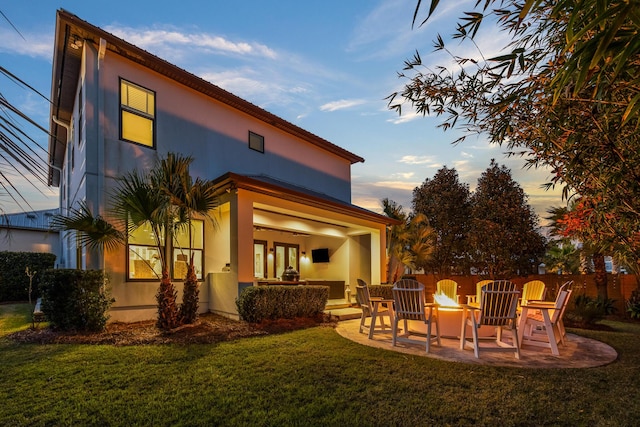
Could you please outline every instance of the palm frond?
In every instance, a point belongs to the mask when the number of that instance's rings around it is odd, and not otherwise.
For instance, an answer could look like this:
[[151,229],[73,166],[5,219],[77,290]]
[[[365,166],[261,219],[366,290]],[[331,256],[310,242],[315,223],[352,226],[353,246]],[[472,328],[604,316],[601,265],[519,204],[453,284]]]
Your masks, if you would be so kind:
[[79,240],[82,245],[93,249],[104,250],[113,250],[126,243],[125,234],[99,215],[94,215],[85,202],[81,202],[79,208],[71,208],[67,216],[58,214],[53,217],[51,223],[52,229],[59,231],[75,231],[79,233]]

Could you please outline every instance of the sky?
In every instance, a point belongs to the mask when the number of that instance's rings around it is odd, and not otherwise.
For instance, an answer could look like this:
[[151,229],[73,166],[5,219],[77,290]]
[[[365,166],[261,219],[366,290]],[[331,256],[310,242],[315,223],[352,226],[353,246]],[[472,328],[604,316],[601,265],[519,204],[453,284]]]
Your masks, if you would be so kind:
[[[492,158],[510,168],[513,177],[524,189],[530,204],[542,218],[550,206],[564,206],[560,190],[546,191],[541,187],[551,176],[547,170],[525,169],[523,158],[505,156],[505,148],[488,144],[486,136],[473,136],[455,146],[451,143],[461,135],[457,130],[443,132],[438,126],[442,118],[417,115],[407,106],[401,115],[387,107],[386,97],[402,88],[405,81],[398,78],[405,61],[419,51],[425,65],[449,65],[450,59],[444,53],[433,53],[433,41],[439,32],[444,36],[451,33],[456,19],[466,10],[470,10],[469,1],[443,2],[426,26],[411,28],[416,0],[246,0],[237,2],[214,0],[185,0],[169,2],[112,0],[108,2],[31,0],[0,3],[0,10],[16,29],[0,15],[0,65],[18,76],[46,96],[51,92],[51,71],[56,10],[61,8],[253,103],[264,109],[364,158],[365,162],[352,165],[352,204],[381,213],[381,199],[388,198],[410,210],[413,189],[435,174],[441,167],[455,168],[461,180],[473,189]],[[0,93],[44,127],[48,127],[49,103],[0,76]],[[58,188],[35,187],[10,174],[34,210],[58,207]],[[504,36],[489,28],[476,40],[485,55],[497,53],[506,44]],[[0,205],[6,213],[31,209],[17,205],[5,195],[0,194]],[[39,145],[45,159],[48,142],[45,135],[34,130],[31,134]],[[457,54],[466,55],[472,46],[451,44]],[[0,159],[0,170],[7,170]]]

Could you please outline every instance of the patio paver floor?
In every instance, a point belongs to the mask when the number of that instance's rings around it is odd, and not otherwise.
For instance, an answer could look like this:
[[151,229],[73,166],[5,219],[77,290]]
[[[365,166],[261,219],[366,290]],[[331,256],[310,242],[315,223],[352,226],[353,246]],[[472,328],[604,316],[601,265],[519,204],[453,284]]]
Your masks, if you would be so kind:
[[367,334],[359,333],[359,319],[339,321],[335,330],[343,337],[363,345],[419,356],[428,357],[443,360],[473,364],[545,369],[556,368],[584,368],[601,366],[611,363],[617,359],[618,354],[612,347],[599,341],[568,333],[565,339],[565,346],[560,345],[560,356],[553,356],[550,349],[531,346],[524,344],[521,348],[521,360],[516,359],[513,352],[482,352],[482,346],[496,346],[494,342],[481,342],[479,359],[475,358],[472,345],[468,345],[464,350],[459,350],[459,339],[442,338],[440,347],[432,343],[430,353],[426,353],[424,345],[399,343],[396,347],[392,346],[392,333],[375,333],[373,339],[369,340]]

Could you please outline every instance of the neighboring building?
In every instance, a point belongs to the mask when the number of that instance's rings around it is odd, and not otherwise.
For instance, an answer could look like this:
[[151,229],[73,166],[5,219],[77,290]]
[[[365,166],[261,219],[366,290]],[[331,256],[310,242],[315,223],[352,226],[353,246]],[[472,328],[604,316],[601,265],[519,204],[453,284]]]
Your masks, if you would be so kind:
[[53,253],[56,257],[56,262],[59,262],[59,251],[60,245],[58,232],[50,230],[50,220],[60,211],[57,209],[42,210],[23,213],[8,214],[0,216],[0,251]]
[[[83,201],[96,213],[105,215],[108,210],[108,195],[119,177],[132,169],[145,170],[170,151],[194,157],[191,175],[216,180],[221,203],[215,214],[218,226],[198,221],[193,246],[174,251],[171,275],[179,291],[189,253],[194,254],[198,277],[204,282],[200,292],[201,311],[210,311],[236,317],[235,299],[244,287],[280,277],[288,264],[300,271],[300,280],[327,281],[331,286],[331,299],[344,296],[344,285],[355,285],[357,277],[376,284],[385,280],[385,234],[391,219],[351,204],[351,165],[364,159],[333,144],[62,10],[57,12],[52,82],[52,93],[49,185],[60,187],[60,204],[63,215]],[[112,320],[131,321],[156,317],[157,268],[151,265],[158,251],[143,230],[128,236],[128,246],[119,251],[100,255],[75,246],[73,238],[61,239],[64,267],[106,268],[116,302],[110,312]],[[329,254],[329,262],[313,262],[312,257]]]

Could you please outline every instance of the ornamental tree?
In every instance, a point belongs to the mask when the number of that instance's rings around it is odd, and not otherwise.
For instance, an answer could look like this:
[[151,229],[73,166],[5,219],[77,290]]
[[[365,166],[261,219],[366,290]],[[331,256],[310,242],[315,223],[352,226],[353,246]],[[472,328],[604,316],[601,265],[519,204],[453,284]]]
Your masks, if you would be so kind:
[[537,273],[537,267],[540,263],[545,252],[545,240],[538,230],[538,217],[528,204],[526,196],[522,188],[513,180],[510,170],[504,166],[500,166],[492,159],[490,166],[479,178],[476,190],[471,196],[472,218],[468,239],[469,254],[473,268],[493,279],[506,278],[516,275],[524,275]]
[[436,172],[432,179],[427,178],[422,185],[413,189],[413,211],[425,215],[435,233],[435,244],[431,258],[424,265],[425,270],[444,277],[448,276],[455,272],[463,272],[466,266],[467,254],[466,239],[470,225],[471,209],[469,185],[459,182],[457,170],[444,167]]

